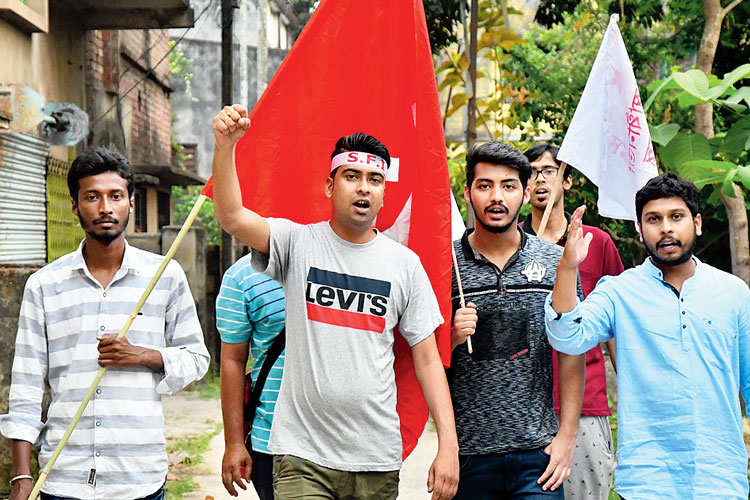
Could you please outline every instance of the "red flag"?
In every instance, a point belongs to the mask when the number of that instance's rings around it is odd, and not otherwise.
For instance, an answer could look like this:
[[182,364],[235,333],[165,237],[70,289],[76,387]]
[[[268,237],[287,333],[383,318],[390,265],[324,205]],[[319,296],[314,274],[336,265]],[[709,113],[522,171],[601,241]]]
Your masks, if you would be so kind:
[[[318,7],[250,115],[252,126],[236,147],[236,161],[244,205],[263,216],[287,218],[299,223],[311,223],[331,218],[331,202],[324,195],[324,183],[330,169],[330,154],[338,137],[360,131],[371,134],[385,144],[394,160],[391,169],[398,171],[398,180],[386,182],[385,203],[378,216],[376,226],[382,231],[392,227],[404,237],[400,239],[419,255],[436,293],[445,322],[436,336],[444,365],[450,362],[450,306],[451,238],[450,187],[440,107],[422,0],[382,0],[374,3],[357,0],[324,0]],[[396,335],[395,364],[404,458],[412,451],[423,430],[428,411],[413,369],[411,350],[400,335]],[[211,180],[203,191],[211,197]]]

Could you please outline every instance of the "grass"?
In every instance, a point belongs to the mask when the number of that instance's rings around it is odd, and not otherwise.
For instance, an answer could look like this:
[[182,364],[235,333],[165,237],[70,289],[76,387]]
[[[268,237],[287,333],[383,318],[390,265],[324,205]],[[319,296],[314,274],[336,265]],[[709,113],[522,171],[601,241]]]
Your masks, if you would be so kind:
[[218,367],[213,363],[210,367],[208,372],[204,378],[196,384],[195,388],[198,392],[201,399],[210,400],[216,400],[220,399],[220,376]]
[[212,362],[207,373],[203,379],[192,383],[182,391],[188,391],[197,393],[200,399],[209,400],[220,400],[220,374],[218,365]]
[[167,449],[168,453],[184,457],[170,469],[170,479],[167,483],[167,500],[179,500],[186,494],[197,489],[192,476],[192,468],[200,464],[212,438],[222,431],[223,425],[219,422],[209,419],[204,423],[212,427],[207,432],[193,436],[187,436],[168,444]]
[[[613,408],[609,417],[609,421],[612,432],[613,452],[616,459],[617,443],[617,439],[618,417],[617,413]],[[608,497],[608,500],[620,500],[619,496],[614,490],[614,481]],[[613,406],[611,400],[610,402],[610,408],[614,407]],[[613,473],[613,480],[614,478],[614,471]]]
[[179,500],[186,494],[195,490],[196,486],[191,475],[188,477],[181,478],[174,480],[167,481],[166,492],[166,500]]

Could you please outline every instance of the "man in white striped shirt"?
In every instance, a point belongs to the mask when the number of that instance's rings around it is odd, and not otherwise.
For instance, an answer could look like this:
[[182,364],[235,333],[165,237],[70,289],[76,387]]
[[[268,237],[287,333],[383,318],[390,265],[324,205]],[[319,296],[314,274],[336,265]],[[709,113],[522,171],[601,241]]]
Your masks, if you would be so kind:
[[[123,233],[133,206],[134,181],[129,162],[120,153],[94,147],[75,160],[67,177],[74,211],[87,235],[76,252],[69,253],[33,274],[27,282],[19,319],[8,414],[0,416],[0,433],[13,440],[13,472],[11,500],[27,500],[33,486],[29,461],[32,443],[40,445],[39,464],[44,467],[59,442],[100,366],[109,368],[42,488],[41,499],[162,500],[168,463],[165,447],[161,395],[174,393],[207,373],[209,359],[195,307],[183,270],[175,261],[170,262],[125,339],[114,338],[164,257],[128,246]],[[46,381],[49,385],[52,398],[45,423],[42,419],[42,400]]]

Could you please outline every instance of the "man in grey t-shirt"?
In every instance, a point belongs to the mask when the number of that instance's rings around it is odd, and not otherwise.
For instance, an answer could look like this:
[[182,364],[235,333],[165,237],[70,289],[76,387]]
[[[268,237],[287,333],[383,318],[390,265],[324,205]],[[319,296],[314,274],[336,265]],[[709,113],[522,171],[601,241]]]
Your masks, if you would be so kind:
[[213,173],[216,216],[222,227],[253,248],[253,266],[284,284],[287,298],[287,338],[285,370],[271,433],[270,449],[274,454],[274,490],[279,500],[293,497],[395,499],[398,492],[398,472],[402,461],[393,364],[394,329],[396,325],[412,349],[416,374],[437,427],[440,448],[429,472],[428,487],[435,499],[452,499],[458,484],[457,438],[447,383],[433,333],[443,320],[426,274],[416,254],[378,233],[372,224],[383,203],[386,170],[391,159],[386,148],[374,137],[360,133],[340,138],[332,155],[331,176],[325,180],[325,195],[332,200],[332,220],[309,225],[299,225],[284,219],[266,219],[243,207],[233,159],[234,146],[249,127],[246,108],[236,105],[224,108],[214,119],[213,128],[216,142]]

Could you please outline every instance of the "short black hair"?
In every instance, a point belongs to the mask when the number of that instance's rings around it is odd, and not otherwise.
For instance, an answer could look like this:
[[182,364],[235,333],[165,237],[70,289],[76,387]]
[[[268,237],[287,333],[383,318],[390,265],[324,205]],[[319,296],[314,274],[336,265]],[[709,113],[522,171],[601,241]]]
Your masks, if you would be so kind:
[[[537,143],[529,148],[524,154],[530,163],[537,160],[546,153],[549,152],[550,154],[559,166],[561,162],[557,158],[559,151],[558,147],[545,143]],[[564,171],[564,179],[566,179],[572,175],[572,165],[566,163],[566,167]]]
[[475,166],[481,162],[489,163],[495,165],[502,165],[517,170],[522,186],[526,188],[531,172],[531,167],[529,162],[525,156],[516,148],[505,143],[496,141],[492,141],[479,145],[475,145],[468,153],[466,159],[466,184],[470,189],[475,177]]
[[[376,155],[384,159],[387,166],[390,166],[391,158],[387,148],[383,143],[373,136],[362,132],[359,132],[340,137],[336,143],[335,148],[331,154],[331,159],[341,153],[346,152],[357,151]],[[332,171],[330,175],[332,179],[336,171]]]
[[73,200],[78,200],[79,182],[81,178],[106,172],[111,171],[117,172],[121,177],[127,181],[129,198],[133,196],[135,186],[134,179],[130,163],[123,155],[116,151],[102,147],[94,147],[88,149],[81,155],[74,160],[68,173],[67,181],[70,195]]
[[635,199],[636,212],[638,221],[640,222],[643,210],[647,203],[654,200],[664,198],[674,197],[682,199],[685,203],[690,211],[693,218],[699,214],[699,208],[700,192],[692,182],[681,178],[670,172],[666,172],[649,180],[636,194]]

